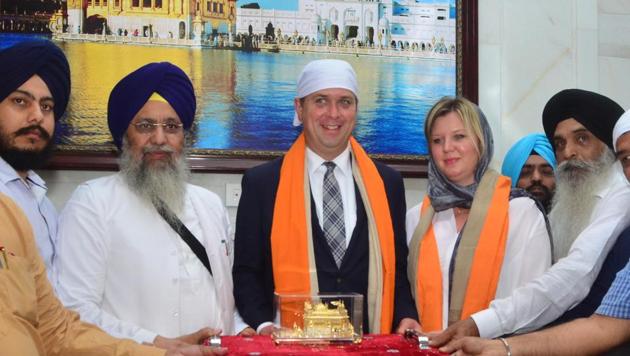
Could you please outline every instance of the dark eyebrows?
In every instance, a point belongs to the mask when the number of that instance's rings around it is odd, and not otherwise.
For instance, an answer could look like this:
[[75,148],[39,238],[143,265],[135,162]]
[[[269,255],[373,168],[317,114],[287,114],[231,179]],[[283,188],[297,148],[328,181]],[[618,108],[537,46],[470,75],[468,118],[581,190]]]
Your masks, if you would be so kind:
[[630,150],[624,150],[626,149],[619,151],[616,154],[617,159],[621,159],[621,158],[630,154]]
[[[18,89],[17,89],[12,92],[14,93],[19,93],[23,95],[27,96],[32,100],[36,100],[35,96],[31,93],[27,91]],[[54,98],[50,96],[45,96],[40,99],[40,101],[52,101],[54,104]]]
[[590,133],[590,131],[589,131],[585,128],[579,128],[574,130],[571,132],[575,134],[582,133]]
[[[573,134],[586,133],[590,133],[590,131],[585,128],[581,127],[576,129],[571,132]],[[564,137],[560,135],[554,134],[553,139],[553,140],[564,139]]]

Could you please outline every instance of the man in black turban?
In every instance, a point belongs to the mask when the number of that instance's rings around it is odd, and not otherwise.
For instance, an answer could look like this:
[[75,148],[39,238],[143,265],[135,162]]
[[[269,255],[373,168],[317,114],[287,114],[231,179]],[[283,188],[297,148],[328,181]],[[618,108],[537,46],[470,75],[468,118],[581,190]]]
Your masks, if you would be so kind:
[[[557,184],[557,191],[554,199],[553,210],[550,216],[554,242],[554,255],[556,260],[566,256],[573,242],[588,224],[594,207],[597,202],[598,191],[604,187],[614,185],[607,176],[615,159],[612,149],[612,131],[615,123],[624,111],[616,102],[600,94],[580,89],[567,89],[555,94],[543,108],[543,124],[546,134],[554,148],[558,166],[556,174]],[[617,176],[611,172],[610,175]]]
[[192,126],[195,110],[195,98],[191,81],[185,73],[173,64],[164,62],[147,64],[123,78],[111,91],[108,108],[108,122],[114,141],[121,151],[120,172],[84,183],[74,193],[61,214],[59,227],[58,292],[65,305],[78,311],[84,320],[94,323],[114,335],[167,348],[180,343],[197,343],[219,329],[225,334],[233,334],[245,328],[238,317],[235,321],[231,265],[231,239],[228,233],[228,216],[220,197],[206,189],[187,183],[188,169],[185,158],[185,131]]
[[67,105],[70,92],[70,77],[69,66],[65,56],[59,48],[50,41],[39,40],[22,42],[0,51],[0,192],[10,196],[25,212],[33,229],[39,251],[43,258],[51,281],[54,276],[52,265],[55,255],[55,249],[57,225],[57,213],[53,205],[46,196],[47,189],[43,180],[32,170],[43,166],[52,152],[54,131],[56,122],[63,114]]

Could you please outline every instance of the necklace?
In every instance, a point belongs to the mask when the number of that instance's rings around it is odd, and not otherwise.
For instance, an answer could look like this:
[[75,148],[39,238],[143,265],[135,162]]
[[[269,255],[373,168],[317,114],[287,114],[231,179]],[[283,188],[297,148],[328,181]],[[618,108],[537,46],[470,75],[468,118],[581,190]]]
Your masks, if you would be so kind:
[[468,212],[469,209],[457,207],[455,207],[453,208],[454,212],[454,216],[455,215],[457,216]]

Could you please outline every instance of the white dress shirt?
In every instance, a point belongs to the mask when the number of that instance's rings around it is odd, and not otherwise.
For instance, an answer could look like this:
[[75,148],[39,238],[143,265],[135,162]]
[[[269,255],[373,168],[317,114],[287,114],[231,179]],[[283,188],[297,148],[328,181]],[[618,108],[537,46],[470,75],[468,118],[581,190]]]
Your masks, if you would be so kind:
[[[343,152],[332,161],[336,166],[333,173],[339,185],[340,193],[342,197],[345,227],[346,247],[348,246],[357,220],[356,213],[356,198],[351,160],[350,149],[346,148]],[[323,164],[327,161],[308,148],[306,150],[306,161],[311,191],[315,204],[316,212],[320,226],[323,231],[323,181],[327,168]]]
[[[551,264],[551,253],[550,238],[546,226],[544,216],[531,198],[515,198],[509,201],[508,217],[509,215],[508,235],[503,262],[496,291],[495,298],[503,298],[508,296],[518,287],[543,274]],[[455,217],[451,208],[443,211],[435,213],[432,222],[438,250],[442,280],[442,292],[443,328],[447,327],[448,323],[449,297],[449,270],[454,247],[458,237]],[[408,210],[406,217],[407,242],[409,243],[419,222],[422,203]]]
[[53,270],[53,263],[55,256],[55,252],[57,229],[57,212],[53,204],[46,196],[47,188],[43,179],[30,169],[27,173],[27,177],[23,180],[18,174],[7,162],[0,158],[0,192],[10,197],[23,211],[27,217],[32,227],[37,246],[46,266],[49,280],[54,287],[55,274]]
[[588,225],[577,237],[571,247],[567,256],[561,259],[541,276],[514,291],[511,296],[493,301],[488,309],[478,312],[472,316],[479,330],[481,337],[491,338],[516,332],[524,332],[537,329],[553,321],[585,298],[598,274],[605,259],[620,233],[630,222],[630,188],[616,162],[608,181],[597,195],[598,201],[595,206]]
[[83,320],[97,325],[113,336],[132,339],[138,342],[152,342],[156,336],[176,337],[196,331],[203,327],[219,328],[226,334],[234,334],[234,320],[238,319],[234,306],[231,271],[232,255],[228,215],[219,197],[205,189],[187,184],[183,213],[177,215],[206,249],[213,273],[212,277],[189,247],[148,202],[142,200],[130,190],[119,173],[83,183],[73,194],[60,216],[57,267],[59,296],[66,306],[79,312]]

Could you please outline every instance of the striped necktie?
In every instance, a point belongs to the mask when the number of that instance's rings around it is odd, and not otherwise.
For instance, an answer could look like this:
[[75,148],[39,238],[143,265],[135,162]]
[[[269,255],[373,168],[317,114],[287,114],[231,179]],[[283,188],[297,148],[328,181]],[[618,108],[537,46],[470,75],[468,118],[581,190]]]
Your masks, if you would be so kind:
[[338,268],[340,267],[346,249],[345,232],[345,224],[342,199],[338,183],[333,172],[336,166],[335,163],[329,161],[323,163],[327,170],[324,176],[323,185],[323,231],[332,253]]

